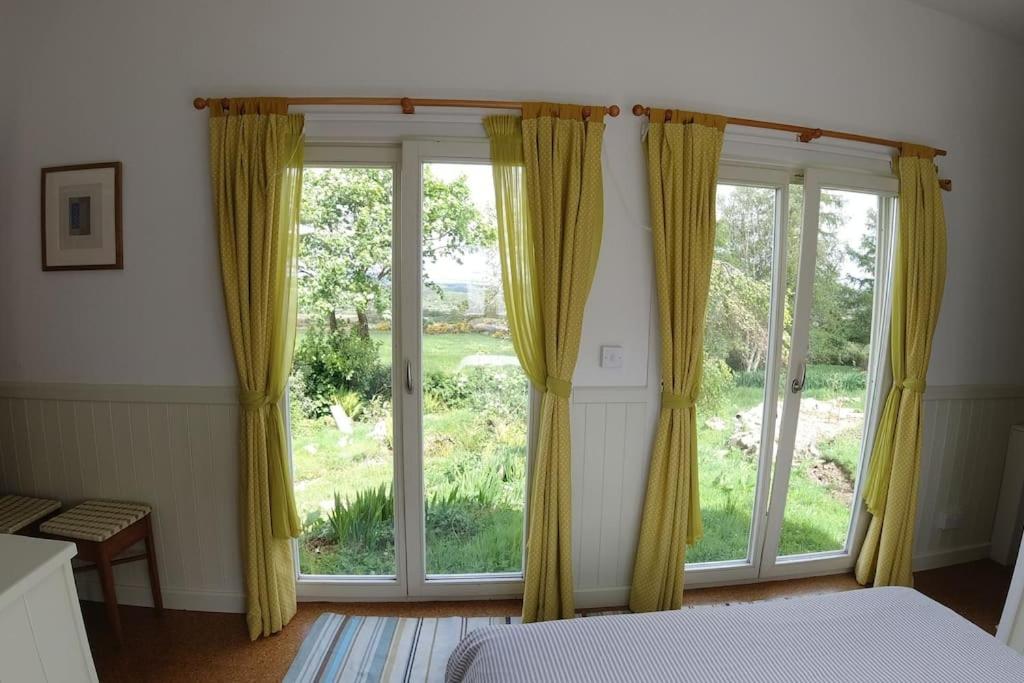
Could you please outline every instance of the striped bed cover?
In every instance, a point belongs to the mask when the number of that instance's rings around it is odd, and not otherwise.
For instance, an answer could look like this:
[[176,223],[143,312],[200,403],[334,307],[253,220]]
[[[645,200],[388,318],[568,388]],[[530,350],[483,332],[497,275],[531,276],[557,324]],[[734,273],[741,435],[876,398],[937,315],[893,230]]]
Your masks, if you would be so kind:
[[476,617],[408,618],[359,616],[325,613],[319,617],[304,640],[294,662],[284,678],[284,683],[310,683],[328,681],[362,681],[368,683],[383,681],[443,681],[448,656],[463,637],[477,629],[499,624],[521,624],[521,617]]
[[449,660],[446,679],[450,683],[496,683],[530,681],[585,681],[589,683],[635,681],[739,682],[752,681],[805,682],[864,681],[921,682],[949,681],[1024,682],[1024,658],[954,612],[911,589],[890,587],[740,605],[703,607],[651,614],[611,616],[536,624],[490,627],[471,632],[458,646]]

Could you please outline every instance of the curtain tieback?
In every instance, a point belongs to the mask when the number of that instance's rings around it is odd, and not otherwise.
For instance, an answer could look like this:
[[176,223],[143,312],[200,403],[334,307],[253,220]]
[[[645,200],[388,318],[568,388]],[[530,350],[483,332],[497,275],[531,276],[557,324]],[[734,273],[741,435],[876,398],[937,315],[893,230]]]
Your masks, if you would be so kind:
[[546,381],[546,392],[555,396],[566,399],[570,397],[572,390],[572,382],[563,379],[548,375]]
[[271,402],[268,396],[261,392],[241,389],[239,392],[239,401],[242,407],[249,410],[255,410],[270,404]]
[[899,387],[904,390],[916,393],[923,394],[926,389],[926,383],[924,379],[908,378],[898,383]]
[[681,393],[678,393],[663,389],[661,393],[661,405],[662,409],[674,409],[685,410],[695,406],[697,398],[685,396]]

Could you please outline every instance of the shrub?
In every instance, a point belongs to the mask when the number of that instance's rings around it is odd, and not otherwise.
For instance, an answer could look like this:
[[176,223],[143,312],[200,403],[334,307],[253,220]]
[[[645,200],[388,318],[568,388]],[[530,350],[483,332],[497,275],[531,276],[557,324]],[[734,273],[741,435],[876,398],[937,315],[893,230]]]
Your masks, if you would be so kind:
[[354,545],[367,549],[379,549],[393,543],[394,515],[394,502],[391,487],[383,483],[380,487],[357,492],[355,499],[342,501],[339,494],[334,494],[334,508],[328,512],[328,522],[330,529],[330,540],[336,543],[349,546]]
[[735,385],[739,387],[743,387],[764,388],[766,370],[762,369],[753,370],[738,372],[733,374]]
[[353,420],[358,419],[364,412],[366,408],[363,397],[359,393],[352,391],[338,393],[335,398],[335,404],[341,407],[347,416]]
[[472,331],[471,324],[467,321],[461,320],[456,322],[437,322],[429,323],[424,326],[424,334],[455,334],[468,333]]
[[862,392],[866,389],[867,373],[847,366],[821,365],[808,365],[805,386],[805,390],[826,390],[836,394],[846,394]]
[[528,398],[527,379],[518,368],[500,367],[471,367],[452,373],[437,371],[429,373],[424,380],[425,401],[428,406],[441,410],[469,409],[474,411],[496,413],[525,420]]
[[378,342],[361,334],[355,326],[343,325],[333,331],[316,328],[309,329],[302,337],[296,349],[294,361],[294,374],[297,386],[296,398],[303,413],[309,417],[320,417],[326,415],[339,394],[354,393],[368,401],[380,396],[388,396],[390,392],[391,376],[390,370],[381,362],[378,353]]
[[704,362],[700,396],[698,401],[702,409],[713,411],[720,407],[726,396],[735,386],[733,371],[723,359],[705,357]]
[[[849,394],[861,392],[866,389],[867,373],[854,367],[843,365],[830,365],[808,364],[804,390],[826,390],[836,394]],[[763,388],[765,379],[764,369],[734,373],[735,386],[744,387]],[[784,387],[786,379],[785,374],[787,368],[783,367],[779,385]],[[705,377],[708,372],[705,368]]]

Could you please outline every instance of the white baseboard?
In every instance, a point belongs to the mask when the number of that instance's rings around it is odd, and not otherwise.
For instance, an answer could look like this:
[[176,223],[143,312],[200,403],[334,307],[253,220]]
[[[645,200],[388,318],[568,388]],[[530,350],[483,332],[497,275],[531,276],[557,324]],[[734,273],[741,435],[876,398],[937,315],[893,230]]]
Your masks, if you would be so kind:
[[[162,593],[164,607],[170,609],[194,611],[233,613],[245,613],[245,596],[241,593],[234,593],[207,591],[164,589]],[[134,585],[116,584],[118,604],[146,607],[153,607],[149,585]],[[76,582],[80,599],[102,603],[102,594],[98,580],[91,577],[77,577]]]
[[596,588],[586,589],[577,589],[574,595],[576,609],[606,608],[611,607],[619,608],[628,604],[629,600],[630,586],[623,587]]
[[[164,606],[171,609],[214,612],[245,613],[245,599],[242,593],[164,589],[163,594]],[[913,563],[914,571],[924,571],[988,558],[990,546],[986,543],[962,547],[915,557]],[[579,589],[575,591],[575,604],[578,609],[590,609],[612,607],[621,607],[628,604],[630,586]],[[152,603],[148,585],[130,585],[120,584],[116,586],[119,603],[127,605],[151,607]],[[79,577],[76,582],[81,600],[103,601],[98,581],[91,577]],[[326,600],[322,597],[304,596],[300,601]],[[402,598],[384,598],[380,600],[403,602],[409,600]],[[452,600],[465,600],[463,595]],[[440,598],[431,597],[426,599],[436,600]],[[355,601],[350,597],[344,601]]]
[[922,555],[918,555],[913,558],[913,571],[924,571],[952,565],[961,564],[988,558],[990,553],[990,543],[983,543],[946,550],[939,552]]

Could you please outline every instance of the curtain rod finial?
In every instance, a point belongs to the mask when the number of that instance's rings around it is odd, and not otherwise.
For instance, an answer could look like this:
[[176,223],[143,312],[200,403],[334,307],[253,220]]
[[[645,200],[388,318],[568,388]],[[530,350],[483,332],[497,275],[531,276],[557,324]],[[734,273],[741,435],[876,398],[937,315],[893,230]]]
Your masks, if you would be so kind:
[[608,109],[608,114],[612,117],[618,117],[621,111],[619,105],[611,105]]
[[635,104],[632,108],[632,112],[634,116],[641,116],[649,112],[643,105],[639,104]]
[[208,107],[208,101],[204,98],[198,97],[193,100],[193,105],[196,110],[202,110]]
[[800,142],[807,143],[822,137],[824,133],[822,129],[818,128],[816,129],[807,129],[799,133],[798,138]]

